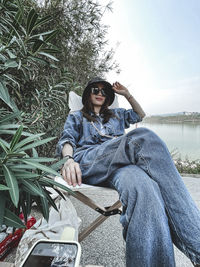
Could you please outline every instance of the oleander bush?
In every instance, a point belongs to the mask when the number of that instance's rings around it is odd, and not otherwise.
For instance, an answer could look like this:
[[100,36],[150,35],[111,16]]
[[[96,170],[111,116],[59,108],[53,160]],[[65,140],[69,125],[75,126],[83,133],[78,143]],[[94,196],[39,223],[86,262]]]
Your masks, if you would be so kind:
[[[23,212],[26,220],[30,213],[33,202],[37,203],[44,217],[48,220],[50,204],[56,208],[47,187],[53,187],[58,184],[51,179],[50,175],[58,175],[57,171],[64,162],[54,159],[55,144],[68,113],[68,94],[70,90],[80,93],[87,80],[94,75],[100,75],[117,66],[112,60],[113,51],[104,51],[106,43],[105,39],[106,29],[100,22],[102,16],[106,8],[90,0],[79,1],[75,0],[66,1],[56,0],[41,1],[27,0],[0,0],[0,192],[0,225],[4,224],[15,227],[24,227],[18,217],[19,213]],[[68,189],[60,185],[64,190]]]
[[[104,12],[111,9],[110,3],[104,7],[99,4],[95,1],[85,0],[81,1],[75,0],[50,0],[46,1],[26,0],[0,0],[0,85],[0,93],[1,105],[5,106],[4,101],[12,111],[18,109],[23,112],[21,118],[31,133],[45,132],[45,137],[55,136],[58,138],[63,127],[64,122],[68,113],[68,94],[70,90],[74,91],[80,94],[88,79],[95,75],[102,75],[111,69],[117,70],[118,66],[113,60],[113,50],[106,50],[106,38],[107,27],[100,22]],[[57,138],[46,145],[39,148],[39,154],[44,155],[54,154]]]
[[[36,148],[48,142],[54,138],[49,138],[41,139],[42,133],[38,134],[32,134],[26,131],[27,127],[24,127],[15,122],[20,112],[11,113],[5,112],[5,110],[1,109],[0,123],[0,204],[0,225],[4,224],[10,226],[17,228],[24,227],[23,222],[19,219],[19,215],[22,211],[26,221],[31,212],[32,205],[35,202],[46,220],[49,218],[49,205],[50,205],[57,209],[55,204],[48,189],[56,185],[68,191],[69,189],[55,182],[49,175],[59,175],[57,171],[63,163],[63,160],[57,161],[55,158],[39,157]],[[63,197],[57,188],[54,189]],[[43,165],[50,162],[50,166]]]

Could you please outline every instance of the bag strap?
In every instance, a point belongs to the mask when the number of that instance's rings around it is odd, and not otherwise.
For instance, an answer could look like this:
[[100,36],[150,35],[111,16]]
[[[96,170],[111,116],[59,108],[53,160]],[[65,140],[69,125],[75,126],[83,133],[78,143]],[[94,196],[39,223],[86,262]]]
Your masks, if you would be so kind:
[[99,130],[95,125],[93,121],[90,122],[95,129],[96,129],[99,134],[100,135],[104,137],[107,137],[112,139],[116,138],[116,136],[106,135],[107,134],[102,134]]

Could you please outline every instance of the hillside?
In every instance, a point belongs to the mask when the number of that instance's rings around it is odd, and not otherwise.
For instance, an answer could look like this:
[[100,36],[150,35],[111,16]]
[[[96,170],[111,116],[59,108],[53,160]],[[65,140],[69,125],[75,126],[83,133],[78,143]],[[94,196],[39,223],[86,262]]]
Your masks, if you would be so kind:
[[148,116],[145,118],[144,118],[143,122],[149,122],[154,123],[152,122],[159,123],[180,123],[191,122],[200,123],[200,113],[196,112],[178,112],[180,113],[163,114]]

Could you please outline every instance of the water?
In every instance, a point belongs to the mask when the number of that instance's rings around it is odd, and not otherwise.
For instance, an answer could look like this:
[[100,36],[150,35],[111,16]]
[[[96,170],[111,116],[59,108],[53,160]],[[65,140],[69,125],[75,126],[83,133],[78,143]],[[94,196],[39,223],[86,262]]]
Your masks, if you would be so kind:
[[[163,123],[164,124],[158,123],[140,123],[139,122],[138,127],[144,127],[148,128],[152,130],[159,136],[164,140],[167,145],[170,152],[174,151],[172,150],[177,150],[178,153],[177,156],[180,155],[182,160],[185,160],[187,157],[189,160],[193,160],[200,159],[200,124],[190,123],[177,124]],[[134,125],[128,130],[134,129],[136,125]]]

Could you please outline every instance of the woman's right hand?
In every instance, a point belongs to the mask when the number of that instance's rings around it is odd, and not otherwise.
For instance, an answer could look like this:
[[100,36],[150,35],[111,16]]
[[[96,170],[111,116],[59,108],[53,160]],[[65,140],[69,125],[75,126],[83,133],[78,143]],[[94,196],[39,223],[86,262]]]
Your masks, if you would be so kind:
[[81,185],[82,181],[82,175],[81,170],[79,165],[80,164],[74,161],[74,160],[70,158],[65,163],[62,169],[61,168],[61,173],[65,181],[70,185],[76,186],[77,184],[80,185]]

